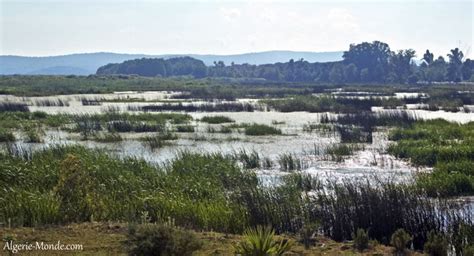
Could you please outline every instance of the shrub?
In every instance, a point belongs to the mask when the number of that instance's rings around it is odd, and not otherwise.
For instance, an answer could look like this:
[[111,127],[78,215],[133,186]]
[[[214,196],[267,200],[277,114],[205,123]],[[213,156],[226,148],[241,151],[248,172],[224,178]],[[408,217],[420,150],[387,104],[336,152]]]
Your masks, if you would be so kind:
[[171,227],[166,225],[158,224],[141,224],[143,225],[133,226],[129,228],[128,239],[129,251],[129,255],[175,255],[190,256],[195,251],[202,247],[202,242],[198,240],[194,234],[188,231]]
[[395,254],[398,255],[405,255],[406,251],[406,247],[408,243],[412,240],[412,237],[403,229],[397,229],[393,234],[391,238],[391,245],[395,247]]
[[448,242],[446,238],[442,235],[438,234],[434,231],[433,230],[429,232],[428,231],[427,237],[428,239],[424,246],[424,251],[430,255],[435,256],[447,256],[448,254]]
[[275,231],[270,227],[258,226],[255,228],[250,228],[245,231],[243,241],[235,247],[236,253],[243,256],[253,256],[282,255],[286,252],[290,250],[293,244],[287,240],[275,241]]
[[369,239],[368,232],[361,228],[358,228],[355,234],[353,232],[352,236],[354,241],[353,247],[360,251],[362,251],[368,248],[369,244]]

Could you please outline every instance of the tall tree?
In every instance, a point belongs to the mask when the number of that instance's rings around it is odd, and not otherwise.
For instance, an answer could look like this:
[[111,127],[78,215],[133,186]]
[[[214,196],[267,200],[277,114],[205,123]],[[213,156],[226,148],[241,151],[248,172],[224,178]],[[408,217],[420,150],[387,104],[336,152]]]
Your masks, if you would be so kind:
[[452,49],[448,55],[449,59],[448,71],[447,75],[449,80],[457,82],[461,81],[462,77],[461,69],[462,67],[462,61],[464,56],[462,52],[458,49],[460,48],[454,48],[456,49]]
[[466,59],[464,63],[463,62],[462,70],[462,74],[463,80],[469,80],[471,79],[473,74],[474,74],[474,61],[470,59]]
[[434,54],[432,53],[428,50],[427,49],[423,56],[422,60],[424,60],[427,65],[429,65],[433,63],[434,59]]
[[410,49],[406,50],[401,50],[399,51],[391,57],[391,61],[390,62],[392,70],[392,75],[391,75],[394,79],[395,82],[403,83],[407,82],[408,76],[409,78],[412,73],[411,64],[412,59],[416,56],[414,50]]
[[388,71],[389,60],[391,53],[389,45],[385,43],[379,41],[375,41],[371,43],[365,42],[355,45],[351,44],[349,50],[344,52],[343,56],[344,62],[347,66],[352,63],[361,71],[366,69],[368,71],[364,71],[364,78],[370,81],[384,81],[386,74]]

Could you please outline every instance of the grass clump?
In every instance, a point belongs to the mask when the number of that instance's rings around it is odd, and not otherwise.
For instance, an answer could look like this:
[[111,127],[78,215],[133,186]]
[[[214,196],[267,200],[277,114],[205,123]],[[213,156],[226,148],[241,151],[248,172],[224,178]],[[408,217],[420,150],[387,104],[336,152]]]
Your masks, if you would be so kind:
[[326,150],[326,154],[330,157],[331,161],[341,162],[343,161],[345,156],[349,156],[354,154],[357,151],[361,149],[361,147],[357,145],[345,144],[335,144],[337,145],[329,146]]
[[253,169],[258,168],[261,166],[260,163],[260,158],[259,154],[255,150],[249,153],[245,150],[243,149],[236,153],[236,159],[237,159],[243,163],[244,168],[249,169]]
[[129,255],[154,255],[158,256],[165,255],[174,255],[191,256],[195,251],[200,249],[203,244],[192,232],[162,224],[143,224],[135,226],[130,226],[127,237],[128,238],[127,243],[129,247]]
[[448,251],[449,245],[447,240],[443,235],[439,234],[438,234],[434,231],[430,231],[427,235],[427,239],[428,239],[424,246],[424,251],[430,255],[433,256],[446,256],[448,255]]
[[280,135],[282,134],[281,130],[274,127],[262,124],[255,124],[255,123],[245,127],[245,134],[251,136],[255,136],[274,135]]
[[408,244],[412,239],[412,237],[403,229],[397,229],[393,234],[391,237],[391,245],[394,246],[394,251],[395,255],[400,255],[398,256],[406,255],[406,249],[408,245]]
[[293,245],[292,241],[287,240],[283,240],[277,241],[275,237],[275,231],[271,227],[265,226],[259,226],[247,229],[244,233],[243,241],[235,247],[236,254],[244,256],[262,256],[271,255],[280,256],[289,251]]
[[301,165],[301,160],[299,159],[294,155],[289,153],[285,153],[280,155],[278,161],[280,165],[280,170],[284,171],[288,171],[301,170],[302,164]]
[[205,116],[201,118],[201,122],[204,122],[212,124],[230,123],[232,123],[236,121],[226,116],[222,116],[218,115],[220,116]]
[[94,140],[98,142],[106,143],[110,143],[119,142],[123,140],[123,138],[117,133],[113,132],[111,133],[99,133],[94,135]]
[[168,141],[172,140],[176,140],[178,138],[176,135],[169,132],[164,132],[166,133],[159,133],[155,135],[151,136],[147,136],[143,138],[142,139],[145,145],[146,145],[152,149],[160,148],[164,146],[169,145]]
[[360,250],[358,251],[363,251],[364,249],[368,249],[369,245],[369,239],[368,232],[363,229],[359,228],[360,229],[357,229],[356,233],[353,233],[352,235],[354,243],[353,245],[355,249]]
[[0,142],[12,142],[16,140],[16,139],[13,133],[12,132],[5,129],[0,129]]
[[193,133],[195,131],[195,127],[191,125],[178,125],[180,126],[176,126],[176,132],[185,133]]

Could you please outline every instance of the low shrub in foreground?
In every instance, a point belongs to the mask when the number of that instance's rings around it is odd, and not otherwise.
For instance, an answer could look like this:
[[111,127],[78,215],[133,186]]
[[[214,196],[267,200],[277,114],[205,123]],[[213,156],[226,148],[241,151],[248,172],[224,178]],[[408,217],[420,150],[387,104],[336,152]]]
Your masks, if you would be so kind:
[[162,224],[143,224],[141,225],[129,227],[128,237],[129,255],[138,256],[144,255],[157,256],[170,256],[174,255],[187,256],[191,256],[193,252],[201,248],[202,247],[202,243],[192,232]]

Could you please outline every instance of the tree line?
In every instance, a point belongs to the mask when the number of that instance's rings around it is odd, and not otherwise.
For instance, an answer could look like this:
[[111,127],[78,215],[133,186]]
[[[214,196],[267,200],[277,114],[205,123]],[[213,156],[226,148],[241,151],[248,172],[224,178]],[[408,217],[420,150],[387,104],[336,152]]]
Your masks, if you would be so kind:
[[344,52],[342,61],[318,63],[310,63],[304,59],[296,60],[291,59],[287,62],[261,65],[239,64],[232,63],[228,66],[222,61],[216,61],[213,66],[207,67],[202,61],[189,57],[182,57],[166,59],[154,59],[146,58],[131,60],[118,64],[109,64],[99,68],[96,73],[101,75],[120,74],[132,74],[151,77],[192,76],[196,78],[211,77],[242,78],[249,78],[264,79],[272,81],[299,82],[344,83],[386,83],[447,82],[474,81],[474,60],[465,59],[462,51],[457,48],[451,50],[447,55],[447,60],[441,56],[435,59],[433,53],[427,49],[420,60],[416,62],[416,52],[411,49],[392,51],[387,43],[375,41],[349,45],[349,50]]

